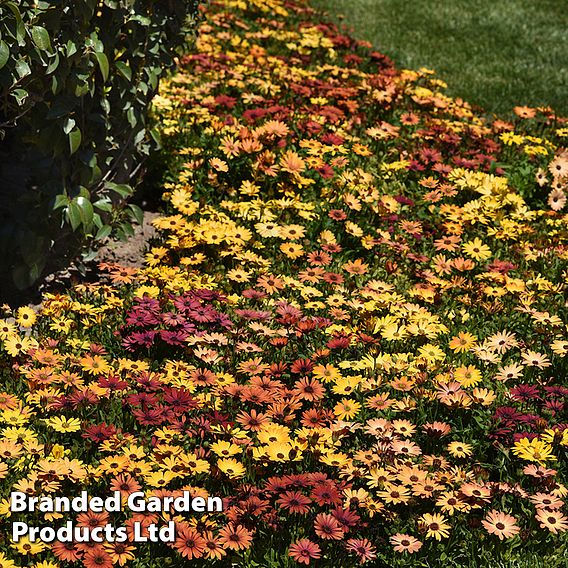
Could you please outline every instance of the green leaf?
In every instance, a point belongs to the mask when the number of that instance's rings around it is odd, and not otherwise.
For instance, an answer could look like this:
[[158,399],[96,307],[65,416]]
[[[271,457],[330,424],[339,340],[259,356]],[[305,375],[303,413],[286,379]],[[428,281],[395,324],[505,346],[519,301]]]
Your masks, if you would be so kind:
[[77,47],[75,43],[70,40],[69,40],[66,45],[66,54],[68,58],[75,54],[77,51]]
[[20,106],[24,103],[27,98],[29,94],[25,89],[15,89],[11,94],[16,100],[18,104]]
[[0,69],[4,67],[6,64],[8,60],[10,55],[10,51],[7,44],[2,40],[0,40]]
[[128,207],[130,210],[132,215],[140,225],[142,225],[144,216],[142,209],[138,206],[134,204],[129,204]]
[[74,231],[80,226],[81,222],[81,212],[79,207],[76,202],[70,202],[66,210],[66,217]]
[[48,75],[54,72],[58,67],[60,62],[60,58],[58,53],[56,52],[51,62],[48,66],[46,70],[46,74]]
[[102,240],[108,237],[111,233],[112,228],[108,225],[103,225],[97,232],[95,236],[96,241],[97,240]]
[[103,79],[106,83],[109,73],[109,64],[107,56],[102,52],[95,52],[94,54],[97,60]]
[[69,205],[70,201],[67,195],[62,194],[58,194],[55,198],[53,209],[55,210],[63,207],[67,207]]
[[26,61],[22,59],[20,59],[16,64],[15,68],[18,75],[20,79],[25,77],[31,74],[31,69]]
[[31,32],[32,39],[34,43],[40,50],[45,51],[51,50],[51,44],[49,34],[47,30],[41,26],[33,26]]
[[106,185],[107,188],[121,196],[123,198],[129,197],[133,194],[133,190],[131,186],[124,184],[117,184],[108,182]]
[[105,198],[103,198],[93,203],[93,206],[101,211],[108,212],[108,213],[112,212],[112,205],[111,201]]
[[132,71],[130,67],[126,64],[124,62],[116,61],[115,64],[120,74],[128,80],[131,81],[132,77]]
[[68,137],[69,139],[70,155],[74,154],[78,149],[80,145],[82,140],[82,136],[81,131],[78,127],[76,127],[68,133]]
[[80,213],[81,221],[84,227],[87,228],[91,226],[93,222],[93,218],[94,214],[93,206],[90,201],[90,200],[85,197],[80,196],[73,199],[77,204],[79,208]]

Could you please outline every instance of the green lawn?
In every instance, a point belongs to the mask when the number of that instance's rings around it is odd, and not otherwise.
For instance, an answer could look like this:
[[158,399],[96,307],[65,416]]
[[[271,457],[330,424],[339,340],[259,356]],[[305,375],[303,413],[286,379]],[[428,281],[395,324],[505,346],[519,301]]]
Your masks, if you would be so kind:
[[568,115],[568,1],[562,0],[312,0],[312,5],[327,11],[337,20],[340,14],[345,14],[344,22],[355,31],[357,37],[371,41],[376,49],[392,57],[399,67],[417,68],[423,66],[436,70],[439,77],[448,83],[450,94],[461,97],[484,108],[488,112],[502,113],[510,111],[516,105],[550,105],[562,114]]

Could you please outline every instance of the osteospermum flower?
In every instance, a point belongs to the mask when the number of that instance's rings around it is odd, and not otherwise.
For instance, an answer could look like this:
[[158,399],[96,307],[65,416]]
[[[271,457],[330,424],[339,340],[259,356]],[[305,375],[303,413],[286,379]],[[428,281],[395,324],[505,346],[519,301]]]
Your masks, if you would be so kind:
[[448,444],[448,452],[453,456],[462,458],[470,456],[472,453],[472,445],[462,442],[455,441]]
[[45,420],[45,423],[55,430],[62,433],[69,432],[75,432],[81,429],[81,421],[77,418],[68,418],[61,416],[55,416]]
[[86,552],[83,558],[83,563],[86,568],[112,568],[113,564],[112,556],[103,548],[98,546],[93,548]]
[[245,474],[246,470],[244,466],[234,458],[227,458],[218,460],[217,467],[230,478],[235,479],[242,478]]
[[449,345],[450,349],[457,353],[466,352],[470,350],[477,342],[477,337],[472,334],[468,332],[461,332],[456,336],[455,336],[450,340]]
[[346,543],[346,550],[347,550],[356,554],[360,562],[363,563],[376,558],[376,549],[374,545],[367,539],[348,539]]
[[549,194],[547,201],[548,204],[553,211],[559,211],[565,207],[567,200],[567,196],[563,189],[556,188],[552,190]]
[[37,314],[32,308],[28,307],[19,307],[16,313],[16,322],[21,326],[27,328],[32,327],[37,320]]
[[541,527],[546,529],[555,534],[568,530],[568,519],[564,514],[557,510],[538,509],[535,518],[539,522]]
[[342,539],[344,535],[344,531],[338,522],[336,518],[329,514],[321,513],[316,516],[314,523],[314,528],[317,535],[321,538],[331,540],[338,540]]
[[464,253],[475,260],[485,260],[492,256],[491,250],[488,246],[481,241],[478,237],[477,237],[472,240],[464,243],[462,246]]
[[361,404],[355,400],[349,399],[342,399],[341,402],[337,403],[334,408],[334,414],[341,420],[347,420],[351,419],[357,415],[361,408]]
[[553,449],[551,445],[536,438],[530,440],[525,437],[516,442],[512,450],[513,453],[523,459],[528,461],[532,461],[544,466],[547,461],[554,461],[558,458],[552,454]]
[[103,545],[103,549],[110,554],[113,564],[117,564],[120,566],[124,566],[126,563],[135,558],[134,551],[136,550],[134,546],[132,546],[127,543],[114,542]]
[[310,509],[311,499],[297,491],[287,491],[276,502],[281,507],[293,513],[297,513],[304,514],[308,513]]
[[419,522],[426,532],[426,536],[430,538],[434,538],[440,542],[443,538],[448,538],[450,526],[446,522],[446,518],[440,514],[433,514],[425,513],[420,517]]
[[484,527],[489,533],[497,536],[501,540],[511,538],[520,532],[520,528],[516,523],[516,518],[505,513],[495,510],[491,510],[481,522]]
[[193,528],[184,526],[178,526],[176,533],[176,539],[173,546],[182,556],[189,559],[202,557],[206,549],[206,542],[199,532]]
[[235,550],[242,550],[248,548],[252,541],[253,533],[244,527],[239,525],[236,526],[231,523],[219,531],[219,543],[223,545],[224,547]]
[[306,538],[302,538],[291,545],[289,549],[289,556],[293,558],[295,561],[309,565],[312,559],[317,559],[321,557],[321,550],[318,544],[315,543]]
[[553,509],[557,509],[561,508],[565,503],[555,495],[547,493],[538,492],[529,498],[530,500],[538,509],[542,508]]
[[389,541],[393,546],[394,550],[398,552],[407,552],[411,554],[415,553],[422,547],[423,543],[414,537],[407,534],[398,533],[390,537]]

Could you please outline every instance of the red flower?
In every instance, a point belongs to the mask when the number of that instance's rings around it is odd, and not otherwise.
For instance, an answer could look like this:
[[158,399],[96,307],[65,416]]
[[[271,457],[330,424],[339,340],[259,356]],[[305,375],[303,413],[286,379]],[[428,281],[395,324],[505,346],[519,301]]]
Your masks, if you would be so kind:
[[329,514],[320,513],[316,517],[314,524],[314,528],[316,533],[320,538],[332,540],[341,540],[344,536],[344,531],[335,517]]
[[308,539],[304,538],[289,546],[289,556],[299,563],[309,564],[311,559],[317,559],[321,557],[321,550],[319,546]]

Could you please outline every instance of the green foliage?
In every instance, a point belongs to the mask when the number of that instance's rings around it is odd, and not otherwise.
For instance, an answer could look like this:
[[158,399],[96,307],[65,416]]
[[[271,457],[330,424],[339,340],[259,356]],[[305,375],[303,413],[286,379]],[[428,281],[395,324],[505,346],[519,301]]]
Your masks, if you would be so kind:
[[140,212],[125,205],[133,190],[131,183],[143,159],[157,143],[148,125],[147,114],[149,103],[157,91],[160,77],[173,65],[178,48],[185,47],[197,12],[198,0],[116,0],[12,1],[0,0],[0,181],[0,274],[10,274],[15,287],[24,288],[80,250],[81,246],[106,237],[123,223],[122,232],[126,233]]

